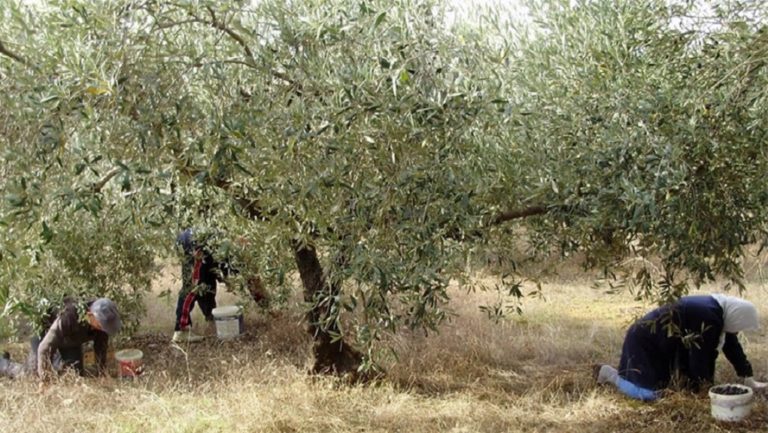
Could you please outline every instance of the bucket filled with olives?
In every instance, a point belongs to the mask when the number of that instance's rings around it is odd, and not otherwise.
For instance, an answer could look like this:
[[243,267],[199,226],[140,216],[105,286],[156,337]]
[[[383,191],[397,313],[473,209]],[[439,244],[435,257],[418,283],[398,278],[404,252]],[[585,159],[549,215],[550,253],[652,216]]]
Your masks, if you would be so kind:
[[711,405],[711,413],[714,418],[721,421],[735,422],[743,420],[750,414],[754,398],[753,390],[749,387],[739,384],[724,384],[715,386],[709,388],[709,394]]

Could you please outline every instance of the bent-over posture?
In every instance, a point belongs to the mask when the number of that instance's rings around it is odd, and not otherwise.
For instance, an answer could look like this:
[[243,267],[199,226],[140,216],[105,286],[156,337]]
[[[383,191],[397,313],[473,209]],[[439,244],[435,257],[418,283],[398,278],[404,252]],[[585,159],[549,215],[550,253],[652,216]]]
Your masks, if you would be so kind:
[[[102,298],[80,304],[71,299],[67,298],[58,313],[50,315],[43,327],[43,337],[35,336],[31,342],[31,349],[26,366],[11,361],[6,353],[0,363],[0,375],[13,377],[36,373],[44,382],[54,375],[53,361],[55,357],[57,369],[72,367],[80,374],[84,374],[82,344],[93,340],[99,374],[105,374],[107,370],[107,353],[110,335],[116,334],[121,329],[121,320],[115,303],[109,299]],[[80,313],[84,309],[86,315],[81,318]]]
[[752,368],[737,337],[738,332],[757,329],[759,325],[757,310],[751,302],[731,296],[720,294],[681,297],[677,302],[654,309],[630,326],[626,334],[618,370],[610,365],[597,366],[596,377],[599,384],[610,383],[628,397],[651,402],[659,397],[658,391],[668,386],[675,372],[679,375],[689,390],[698,391],[702,385],[714,382],[715,365],[720,349],[733,366],[738,376],[743,378],[745,384],[757,389],[764,389],[768,384],[754,381]]

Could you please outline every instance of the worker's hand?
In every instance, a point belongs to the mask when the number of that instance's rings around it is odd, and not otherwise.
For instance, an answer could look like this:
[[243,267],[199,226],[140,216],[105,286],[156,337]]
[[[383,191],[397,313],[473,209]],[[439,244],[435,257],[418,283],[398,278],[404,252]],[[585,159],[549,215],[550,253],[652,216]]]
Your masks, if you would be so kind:
[[766,391],[767,388],[768,390],[768,383],[764,382],[760,382],[755,380],[754,377],[748,377],[744,378],[744,384],[749,387],[753,389],[753,391],[758,392],[762,392]]

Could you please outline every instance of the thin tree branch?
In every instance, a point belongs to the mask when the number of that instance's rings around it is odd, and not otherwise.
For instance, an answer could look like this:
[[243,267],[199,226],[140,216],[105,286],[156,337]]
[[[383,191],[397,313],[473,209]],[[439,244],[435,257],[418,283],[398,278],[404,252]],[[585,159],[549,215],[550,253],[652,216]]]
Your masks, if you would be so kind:
[[[177,26],[188,24],[201,24],[212,27],[223,32],[240,46],[243,50],[248,60],[239,62],[230,60],[226,63],[238,63],[253,69],[258,69],[255,55],[243,37],[218,19],[215,12],[211,7],[207,7],[211,20],[206,20],[190,12],[192,18],[185,20],[160,23],[156,25],[156,29],[163,30]],[[284,73],[270,68],[269,73],[274,77],[284,81],[296,88],[296,92],[300,94],[302,86],[297,82]]]
[[211,17],[209,24],[225,33],[229,36],[241,46],[245,52],[252,64],[256,64],[255,58],[250,48],[244,39],[238,34],[228,27],[223,23],[217,20],[215,12],[210,5],[206,7]]
[[109,181],[117,175],[123,168],[115,167],[110,171],[101,179],[97,182],[92,185],[92,191],[95,193],[99,193]]
[[0,41],[0,54],[4,55],[26,66],[30,66],[26,59],[12,52],[4,45],[3,41]]
[[551,207],[538,205],[520,209],[509,210],[498,214],[490,221],[489,225],[497,225],[508,221],[540,215],[548,213]]
[[159,30],[163,30],[182,25],[186,24],[195,23],[201,23],[201,19],[196,18],[186,20],[178,21],[170,21],[156,24],[156,28]]
[[[209,5],[207,8],[212,21],[203,20],[196,17],[200,22],[211,26],[223,32],[236,42],[236,43],[242,47],[249,61],[245,65],[255,68],[257,63],[254,55],[244,38],[222,22],[217,19],[215,12]],[[275,77],[284,81],[295,87],[299,93],[302,86],[282,72],[271,69],[268,72]]]

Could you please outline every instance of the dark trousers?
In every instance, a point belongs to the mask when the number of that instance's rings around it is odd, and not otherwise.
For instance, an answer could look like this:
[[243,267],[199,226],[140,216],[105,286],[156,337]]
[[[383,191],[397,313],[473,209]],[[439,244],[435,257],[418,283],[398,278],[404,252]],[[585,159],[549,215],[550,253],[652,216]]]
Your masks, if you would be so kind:
[[216,306],[216,290],[210,288],[198,294],[196,290],[181,290],[177,301],[175,331],[185,330],[192,325],[191,312],[196,302],[207,320],[212,321],[213,317],[212,311]]

